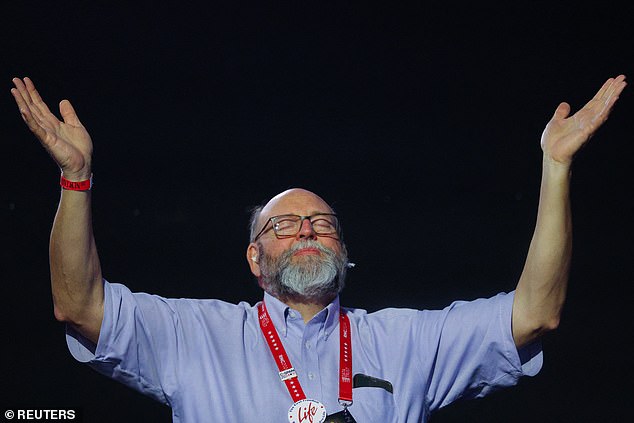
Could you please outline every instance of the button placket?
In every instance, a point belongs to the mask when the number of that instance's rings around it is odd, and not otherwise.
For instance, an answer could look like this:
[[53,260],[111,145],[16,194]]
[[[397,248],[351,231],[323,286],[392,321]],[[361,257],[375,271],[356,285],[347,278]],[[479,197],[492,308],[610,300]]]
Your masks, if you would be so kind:
[[306,391],[310,392],[318,398],[321,397],[322,390],[319,369],[319,359],[316,346],[317,344],[319,335],[321,331],[322,323],[315,321],[311,321],[305,326],[302,342],[302,362],[304,363],[305,377],[306,382],[303,386]]

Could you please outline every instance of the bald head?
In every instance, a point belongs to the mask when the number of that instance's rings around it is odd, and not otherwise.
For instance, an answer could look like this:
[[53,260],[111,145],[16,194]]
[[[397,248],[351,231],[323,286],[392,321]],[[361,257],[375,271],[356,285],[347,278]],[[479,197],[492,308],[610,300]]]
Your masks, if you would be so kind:
[[329,204],[316,194],[310,191],[300,188],[291,188],[271,198],[263,207],[259,207],[255,209],[252,215],[250,226],[250,241],[252,242],[259,231],[267,220],[271,217],[286,214],[294,214],[308,216],[317,213],[334,213]]

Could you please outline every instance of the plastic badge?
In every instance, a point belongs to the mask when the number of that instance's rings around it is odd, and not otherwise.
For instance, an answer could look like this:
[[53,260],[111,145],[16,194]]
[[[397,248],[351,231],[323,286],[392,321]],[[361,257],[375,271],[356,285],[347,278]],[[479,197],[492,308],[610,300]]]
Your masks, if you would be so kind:
[[318,401],[309,399],[303,399],[294,403],[289,410],[288,417],[290,423],[325,423],[327,414],[324,405]]

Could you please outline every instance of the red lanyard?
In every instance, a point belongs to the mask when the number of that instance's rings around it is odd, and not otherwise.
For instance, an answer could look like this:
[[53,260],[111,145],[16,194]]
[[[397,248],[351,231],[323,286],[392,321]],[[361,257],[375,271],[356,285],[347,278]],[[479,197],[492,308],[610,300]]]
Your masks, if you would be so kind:
[[[296,402],[307,398],[300,385],[295,369],[291,365],[289,358],[267,311],[265,303],[263,302],[258,305],[260,327],[279,370],[279,375],[281,379],[285,384],[293,401]],[[339,376],[339,401],[342,406],[346,407],[352,405],[352,353],[350,324],[349,319],[344,310],[340,308],[340,353]]]

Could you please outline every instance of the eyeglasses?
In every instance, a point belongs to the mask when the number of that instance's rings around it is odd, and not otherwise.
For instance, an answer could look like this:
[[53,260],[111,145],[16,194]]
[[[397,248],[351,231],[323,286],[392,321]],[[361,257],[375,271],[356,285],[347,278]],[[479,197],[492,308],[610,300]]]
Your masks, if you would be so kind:
[[284,238],[293,237],[297,235],[301,229],[304,220],[308,219],[316,235],[339,235],[339,226],[336,214],[328,213],[317,213],[309,216],[303,216],[291,214],[280,215],[269,218],[262,229],[253,240],[253,242],[257,241],[266,231],[270,221],[273,230],[277,238]]

